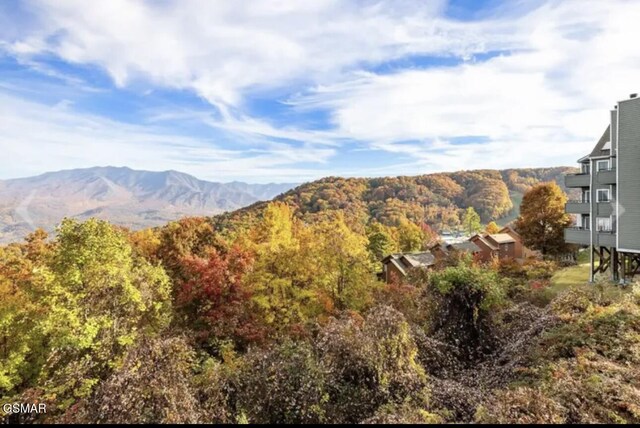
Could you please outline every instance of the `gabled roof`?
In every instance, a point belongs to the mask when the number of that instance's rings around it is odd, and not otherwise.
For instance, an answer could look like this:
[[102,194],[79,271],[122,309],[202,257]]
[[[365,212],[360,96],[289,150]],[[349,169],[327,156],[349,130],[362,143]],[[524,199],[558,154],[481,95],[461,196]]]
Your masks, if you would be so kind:
[[389,262],[391,260],[400,258],[403,255],[400,253],[393,253],[383,258],[381,261],[383,263]]
[[492,250],[497,250],[500,248],[497,246],[492,242],[491,242],[484,237],[480,235],[476,235],[469,239],[473,241],[478,241]]
[[[596,157],[609,156],[611,152],[610,147],[611,149],[610,140],[610,125],[609,125],[590,154],[589,157],[591,158]],[[607,143],[609,144],[607,149]]]
[[428,266],[433,265],[435,261],[435,257],[432,253],[427,251],[427,252],[404,254],[402,257],[403,261],[406,261],[410,267],[424,267]]
[[518,240],[520,239],[521,241],[521,236],[513,227],[508,225],[504,227],[498,232],[502,234],[505,233],[511,235],[514,239]]
[[488,235],[484,238],[490,239],[499,244],[513,243],[515,240],[510,234],[504,233],[497,233],[499,234],[494,234]]
[[441,242],[438,242],[435,244],[429,249],[431,252],[440,250],[446,253],[447,251],[447,246],[445,243]]
[[399,253],[391,254],[383,259],[381,263],[392,263],[406,276],[406,269],[414,267],[427,267],[433,265],[435,261],[434,255],[430,252],[426,251],[427,252],[406,253],[408,254]]
[[396,259],[392,258],[391,260],[390,258],[390,263],[394,265],[402,274],[402,275],[406,276],[407,273],[405,267],[404,268],[402,261],[401,263],[399,259]]
[[468,252],[473,253],[480,252],[481,250],[474,242],[470,241],[467,241],[458,243],[450,244],[447,248],[452,248],[458,251]]

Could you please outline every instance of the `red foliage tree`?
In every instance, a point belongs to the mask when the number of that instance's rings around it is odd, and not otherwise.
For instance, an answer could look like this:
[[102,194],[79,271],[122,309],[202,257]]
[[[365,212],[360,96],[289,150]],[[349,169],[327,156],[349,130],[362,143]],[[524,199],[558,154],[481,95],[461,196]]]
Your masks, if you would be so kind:
[[196,332],[198,339],[202,342],[213,344],[217,341],[232,340],[240,349],[252,342],[260,341],[263,337],[263,330],[251,307],[251,292],[243,285],[242,278],[253,263],[253,256],[246,250],[236,245],[225,251],[210,249],[206,257],[192,255],[186,256],[181,260],[181,269],[185,278],[179,281],[177,303],[179,309],[183,314],[185,323]]

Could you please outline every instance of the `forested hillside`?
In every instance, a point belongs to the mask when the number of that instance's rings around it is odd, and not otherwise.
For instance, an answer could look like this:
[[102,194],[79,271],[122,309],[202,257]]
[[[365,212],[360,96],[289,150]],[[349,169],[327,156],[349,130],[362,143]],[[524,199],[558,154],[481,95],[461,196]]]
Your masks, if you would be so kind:
[[365,235],[349,227],[341,213],[330,213],[313,223],[300,220],[289,205],[273,201],[253,225],[226,236],[216,232],[205,218],[186,218],[159,228],[133,232],[100,220],[64,220],[51,240],[42,230],[31,234],[25,242],[0,247],[0,403],[46,403],[47,413],[11,415],[0,405],[0,422],[119,423],[392,423],[473,422],[640,423],[640,289],[606,284],[558,288],[549,281],[559,267],[551,262],[481,264],[469,257],[454,255],[429,271],[415,270],[403,282],[383,283],[375,277],[375,261],[383,244],[414,245],[416,225],[402,222],[389,242],[382,228]]
[[[563,176],[568,173],[576,172],[576,168],[564,167],[549,168],[494,170],[478,170],[399,177],[369,178],[350,178],[330,177],[304,184],[276,198],[294,207],[298,215],[309,220],[324,215],[328,211],[343,211],[351,224],[366,224],[375,221],[388,226],[397,226],[404,220],[419,224],[425,224],[436,230],[445,230],[459,227],[464,208],[473,207],[481,217],[483,222],[496,221],[500,224],[505,224],[514,219],[517,214],[522,194],[538,182],[555,181],[565,190]],[[223,229],[235,223],[250,223],[265,207],[266,203],[257,203],[246,208],[216,217],[215,222]]]

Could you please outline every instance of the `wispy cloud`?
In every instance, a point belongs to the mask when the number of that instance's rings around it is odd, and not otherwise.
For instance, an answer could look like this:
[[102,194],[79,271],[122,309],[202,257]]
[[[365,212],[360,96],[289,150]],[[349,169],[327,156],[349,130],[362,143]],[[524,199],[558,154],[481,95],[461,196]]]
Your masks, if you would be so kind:
[[78,168],[93,165],[134,166],[141,169],[155,170],[174,169],[184,171],[206,179],[216,180],[252,177],[256,182],[267,181],[290,181],[299,177],[309,178],[308,171],[292,167],[301,162],[314,162],[325,160],[334,153],[330,150],[316,149],[312,147],[293,147],[283,144],[271,143],[268,147],[251,149],[220,147],[215,141],[172,133],[170,129],[160,126],[132,125],[74,111],[72,106],[64,103],[51,106],[23,100],[6,93],[0,92],[0,150],[3,154],[0,158],[1,179],[35,174],[52,169]]
[[[115,0],[101,2],[30,0],[20,3],[22,25],[0,30],[0,50],[26,68],[57,80],[63,88],[124,92],[134,87],[138,116],[124,122],[105,112],[84,111],[69,90],[61,90],[55,102],[16,80],[4,79],[0,123],[0,147],[15,160],[0,160],[3,176],[21,175],[46,169],[109,163],[151,169],[178,168],[205,178],[297,181],[329,174],[356,175],[417,173],[479,167],[543,166],[573,163],[604,130],[612,103],[639,89],[640,3],[621,0],[510,2],[480,14],[481,19],[461,21],[447,16],[447,3],[403,0],[343,1],[248,0],[239,4],[210,0],[192,0],[151,2]],[[198,106],[179,100],[167,105],[155,104],[152,94],[156,89],[190,92],[206,102]],[[52,63],[51,58],[70,67],[94,67],[107,72],[115,86],[111,88]],[[299,116],[317,113],[326,116],[324,126],[309,128]],[[277,102],[281,109],[256,110],[251,100],[259,98]],[[371,165],[356,155],[363,152],[388,154]],[[349,155],[349,166],[332,166],[335,159]]]

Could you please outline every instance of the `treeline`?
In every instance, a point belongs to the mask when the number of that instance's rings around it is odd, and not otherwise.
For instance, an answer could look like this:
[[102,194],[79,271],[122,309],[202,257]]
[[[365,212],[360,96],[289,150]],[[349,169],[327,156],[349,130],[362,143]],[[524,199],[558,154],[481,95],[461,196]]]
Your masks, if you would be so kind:
[[[302,185],[276,198],[295,208],[297,215],[308,221],[314,221],[314,217],[322,216],[328,211],[341,211],[351,225],[365,225],[372,222],[378,222],[387,226],[398,226],[404,219],[416,224],[424,224],[437,231],[460,228],[465,210],[470,206],[480,215],[482,222],[487,223],[504,218],[514,209],[511,193],[523,194],[536,184],[554,180],[564,189],[563,176],[570,172],[575,172],[575,168],[557,167],[553,168],[496,170],[478,170],[431,174],[418,176],[375,178],[370,179],[330,177]],[[239,223],[244,225],[251,224],[267,204],[259,203],[232,213],[217,216],[214,220],[219,230],[223,231]]]
[[[134,232],[93,219],[83,223],[66,219],[52,240],[39,230],[22,243],[0,247],[0,396],[3,402],[47,403],[47,415],[5,416],[9,422],[71,422],[344,423],[367,422],[638,422],[640,321],[637,296],[607,297],[604,292],[575,292],[553,299],[548,282],[556,267],[550,262],[479,264],[455,253],[431,272],[417,270],[401,283],[385,284],[375,278],[376,259],[389,248],[424,245],[427,230],[404,220],[394,227],[372,222],[362,230],[350,226],[344,214],[328,211],[311,222],[302,220],[288,204],[270,203],[248,228],[236,226],[231,232],[219,234],[207,218],[187,218],[159,228]],[[599,378],[587,374],[594,368]]]

